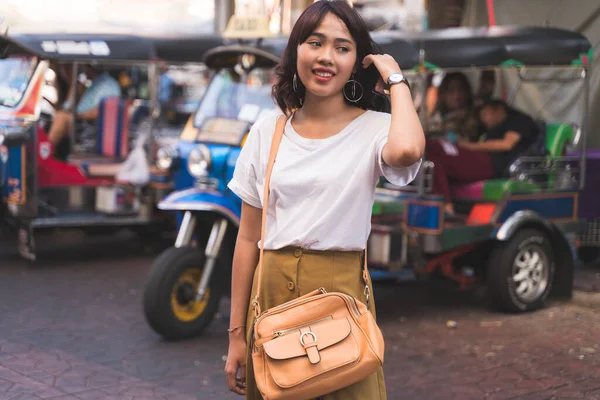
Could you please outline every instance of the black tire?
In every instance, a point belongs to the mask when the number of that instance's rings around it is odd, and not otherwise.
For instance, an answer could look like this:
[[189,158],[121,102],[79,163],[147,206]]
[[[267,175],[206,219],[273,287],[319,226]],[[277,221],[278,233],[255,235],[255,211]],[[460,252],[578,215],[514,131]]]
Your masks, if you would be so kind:
[[[544,307],[548,296],[552,288],[555,274],[555,264],[554,255],[550,241],[547,235],[538,229],[524,229],[505,242],[497,242],[494,247],[487,262],[486,280],[488,299],[494,309],[509,312],[523,312],[532,311]],[[520,257],[519,264],[531,264],[536,252],[538,257],[544,265],[536,264],[535,271],[517,267],[517,258]],[[546,284],[540,283],[536,284],[531,282],[538,278]],[[526,252],[534,254],[532,258],[527,258]],[[516,277],[522,284],[518,285],[515,281]],[[518,293],[522,288],[526,288],[524,293]],[[517,268],[520,272],[515,274]],[[529,282],[534,286],[528,286]]]
[[[227,275],[218,259],[214,267],[208,289],[207,299],[203,306],[198,304],[192,299],[195,294],[195,288],[186,279],[192,276],[198,280],[205,262],[205,255],[201,249],[190,247],[177,248],[171,247],[160,254],[153,263],[145,284],[143,300],[144,313],[147,321],[152,329],[167,340],[179,340],[199,336],[213,319],[218,307],[225,288],[223,277]],[[191,310],[189,315],[182,313],[182,309],[199,306],[200,311]],[[176,305],[172,304],[173,295],[175,297]]]
[[587,264],[597,260],[600,254],[600,248],[595,246],[582,246],[577,249],[577,254],[579,259],[583,262]]

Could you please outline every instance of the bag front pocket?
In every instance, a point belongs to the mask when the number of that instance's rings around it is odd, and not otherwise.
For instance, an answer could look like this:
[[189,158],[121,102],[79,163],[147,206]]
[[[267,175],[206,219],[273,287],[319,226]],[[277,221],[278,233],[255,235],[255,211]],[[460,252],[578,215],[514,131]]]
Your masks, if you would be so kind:
[[269,370],[274,381],[280,388],[290,388],[319,375],[341,368],[358,360],[360,351],[357,341],[353,335],[351,325],[347,318],[342,318],[318,323],[313,326],[309,324],[305,325],[263,344],[263,348],[266,356],[266,366]]

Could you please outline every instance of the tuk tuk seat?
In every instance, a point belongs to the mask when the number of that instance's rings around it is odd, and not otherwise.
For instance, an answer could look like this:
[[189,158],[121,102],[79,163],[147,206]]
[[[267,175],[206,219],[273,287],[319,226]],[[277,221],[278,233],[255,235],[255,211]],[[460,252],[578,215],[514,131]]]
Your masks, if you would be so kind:
[[97,153],[106,157],[111,157],[117,159],[126,159],[129,148],[129,112],[132,101],[118,97],[108,97],[101,100],[99,107],[99,111],[97,123]]
[[[506,192],[524,192],[528,193],[540,190],[540,186],[532,182],[504,178],[500,178],[466,184],[452,184],[453,197],[460,199],[491,201],[499,201]],[[575,133],[573,125],[567,123],[555,122],[545,124],[546,147],[548,152],[546,157],[551,158],[561,157],[565,152],[565,145],[573,141]],[[553,179],[551,175],[549,179]]]
[[133,101],[114,96],[105,98],[100,101],[97,124],[96,152],[91,154],[84,154],[73,157],[69,160],[78,164],[83,170],[88,177],[99,178],[112,178],[117,174],[122,163],[127,156],[129,149],[129,115],[132,102]]

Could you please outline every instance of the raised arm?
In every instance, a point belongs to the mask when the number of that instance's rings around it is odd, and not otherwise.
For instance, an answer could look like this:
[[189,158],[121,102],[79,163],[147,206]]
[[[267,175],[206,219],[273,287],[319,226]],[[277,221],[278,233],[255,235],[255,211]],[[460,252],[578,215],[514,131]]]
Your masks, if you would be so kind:
[[[382,159],[388,165],[396,168],[407,167],[415,163],[423,157],[425,148],[425,138],[422,126],[414,106],[410,91],[407,85],[402,83],[392,85],[390,89],[391,103],[391,121],[387,144],[383,147]],[[367,55],[363,61],[363,67],[367,68],[370,64],[374,64],[378,70],[385,83],[391,74],[402,72],[399,66],[391,55]]]

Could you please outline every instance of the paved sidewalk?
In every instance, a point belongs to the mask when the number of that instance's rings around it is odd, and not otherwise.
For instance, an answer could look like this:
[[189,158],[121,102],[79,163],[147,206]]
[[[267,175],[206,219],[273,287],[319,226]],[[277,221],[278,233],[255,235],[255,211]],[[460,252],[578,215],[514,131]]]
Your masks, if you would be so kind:
[[600,262],[599,264],[591,265],[585,267],[577,268],[574,281],[574,287],[578,290],[588,292],[600,293]]
[[[89,250],[85,249],[32,266],[15,258],[0,255],[0,399],[22,400],[41,399],[117,400],[168,399],[242,399],[227,392],[223,375],[224,359],[227,349],[226,335],[228,302],[223,302],[220,315],[203,337],[178,343],[168,343],[156,336],[145,323],[141,308],[142,283],[153,258],[122,242],[95,250],[94,260],[88,259]],[[379,320],[386,339],[385,373],[389,399],[544,399],[559,398],[600,400],[600,308],[583,307],[570,303],[556,303],[541,311],[523,315],[509,315],[490,312],[469,294],[457,293],[431,285],[396,285],[382,284],[375,287]]]

